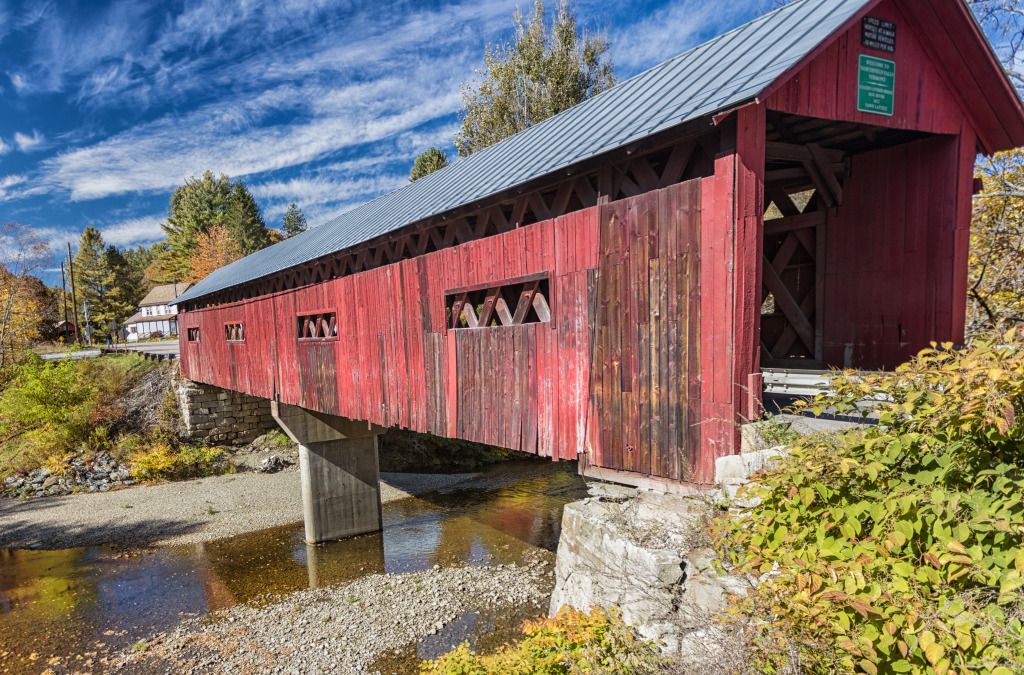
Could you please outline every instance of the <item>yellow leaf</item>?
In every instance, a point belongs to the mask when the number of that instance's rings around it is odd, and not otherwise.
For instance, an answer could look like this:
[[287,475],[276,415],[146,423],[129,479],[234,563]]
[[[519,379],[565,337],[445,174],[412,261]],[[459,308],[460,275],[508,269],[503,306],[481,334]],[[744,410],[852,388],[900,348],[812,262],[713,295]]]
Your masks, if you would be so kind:
[[925,656],[932,665],[935,666],[943,656],[945,652],[945,650],[942,645],[936,643],[930,645],[924,649]]
[[952,552],[961,554],[966,555],[967,551],[965,547],[959,542],[955,541],[951,541],[946,544],[947,548]]

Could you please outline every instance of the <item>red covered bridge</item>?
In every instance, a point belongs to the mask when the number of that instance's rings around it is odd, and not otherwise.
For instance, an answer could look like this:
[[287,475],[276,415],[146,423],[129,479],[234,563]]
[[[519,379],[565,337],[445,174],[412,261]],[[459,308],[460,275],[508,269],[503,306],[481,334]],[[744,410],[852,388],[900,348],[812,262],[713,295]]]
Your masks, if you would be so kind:
[[656,479],[702,484],[712,481],[715,457],[738,452],[738,422],[758,416],[762,366],[891,368],[933,340],[962,342],[975,155],[1024,145],[1024,109],[963,0],[800,0],[667,62],[541,124],[290,240],[221,269],[179,298],[183,372],[189,378],[274,400],[279,420],[301,446],[308,539],[319,540],[379,528],[379,497],[376,503],[376,432],[391,425],[580,462],[584,472],[628,483]]

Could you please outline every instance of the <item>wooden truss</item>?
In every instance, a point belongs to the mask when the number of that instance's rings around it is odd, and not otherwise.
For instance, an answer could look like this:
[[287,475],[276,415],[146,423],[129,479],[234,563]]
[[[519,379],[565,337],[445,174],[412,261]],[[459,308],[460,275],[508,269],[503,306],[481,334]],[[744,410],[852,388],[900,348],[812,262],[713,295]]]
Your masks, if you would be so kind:
[[241,323],[229,323],[225,325],[225,337],[228,342],[244,342],[244,325]]
[[[449,326],[454,329],[472,329],[488,327],[493,325],[512,326],[528,323],[550,323],[551,312],[547,297],[549,285],[547,273],[511,280],[499,286],[479,286],[456,289],[445,292]],[[506,298],[515,299],[515,306],[511,305]]]
[[[762,318],[761,348],[765,362],[805,359],[820,362],[823,358],[824,276],[826,229],[831,211],[841,205],[843,197],[842,180],[848,173],[848,161],[842,151],[826,149],[812,142],[804,145],[769,142],[766,146],[766,168],[765,188],[766,200],[775,206],[776,212],[767,214],[764,226],[763,295],[773,301],[767,316]],[[772,330],[772,324],[781,325],[781,330]]]
[[513,229],[607,202],[634,196],[696,177],[713,174],[713,158],[719,143],[717,130],[695,138],[688,138],[631,156],[627,150],[624,158],[599,164],[593,169],[509,198],[498,198],[492,203],[480,204],[419,222],[400,232],[367,243],[357,248],[326,256],[318,261],[206,297],[201,303],[186,303],[186,309],[227,304],[258,296],[276,293],[360,272],[509,231]]
[[337,315],[334,311],[297,316],[297,335],[300,340],[320,340],[336,338],[338,334],[337,327]]

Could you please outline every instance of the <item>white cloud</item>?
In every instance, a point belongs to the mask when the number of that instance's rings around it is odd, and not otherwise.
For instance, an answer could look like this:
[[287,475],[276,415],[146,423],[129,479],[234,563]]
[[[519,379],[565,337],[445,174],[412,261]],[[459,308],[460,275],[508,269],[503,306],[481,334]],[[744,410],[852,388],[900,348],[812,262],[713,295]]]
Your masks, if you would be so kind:
[[320,203],[344,201],[356,196],[369,193],[378,193],[392,190],[402,185],[404,179],[400,176],[382,176],[378,177],[367,177],[350,180],[332,180],[324,178],[300,178],[283,181],[275,181],[253,185],[253,195],[265,199],[279,199],[299,203]]
[[80,235],[73,231],[51,227],[35,227],[34,234],[42,240],[48,241],[51,252],[56,255],[65,255],[66,253],[68,244],[71,244],[72,248],[76,248]]
[[27,179],[23,176],[19,175],[8,175],[0,179],[0,201],[7,199],[11,188],[24,183]]
[[17,73],[12,73],[8,72],[7,74],[12,84],[16,90],[20,91],[26,88],[27,84],[21,75]]
[[248,97],[211,104],[184,115],[169,115],[114,136],[88,147],[61,154],[42,162],[43,182],[52,189],[69,191],[72,200],[86,200],[133,192],[166,191],[180,184],[184,178],[211,169],[237,178],[294,166],[326,157],[341,150],[392,138],[457,109],[458,95],[449,82],[439,86],[424,75],[409,73],[409,79],[390,78],[323,91],[300,90],[288,85],[283,92],[269,91],[263,96],[270,102],[290,101],[294,105],[312,101],[309,108],[291,111],[296,120],[268,126],[258,126],[273,105],[254,108]]
[[33,130],[31,137],[18,131],[14,135],[14,142],[22,152],[28,152],[43,142],[44,138],[37,130]]
[[0,140],[0,155],[5,154],[11,150],[11,146],[5,142],[1,137]]
[[163,216],[152,216],[128,219],[114,224],[98,227],[105,242],[120,247],[132,246],[138,244],[148,244],[162,239],[164,235],[160,225],[164,220]]
[[756,0],[741,0],[733,2],[708,2],[704,0],[680,0],[649,14],[639,21],[616,30],[611,36],[613,61],[617,69],[633,72],[650,67],[682,53],[731,28],[752,18],[757,8]]

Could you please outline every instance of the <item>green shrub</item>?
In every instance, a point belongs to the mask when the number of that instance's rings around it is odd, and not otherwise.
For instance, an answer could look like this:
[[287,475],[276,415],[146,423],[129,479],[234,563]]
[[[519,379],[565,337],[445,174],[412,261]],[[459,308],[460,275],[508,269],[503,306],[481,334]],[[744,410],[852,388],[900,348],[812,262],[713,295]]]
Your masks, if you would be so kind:
[[524,639],[514,644],[507,645],[492,655],[480,655],[470,650],[468,643],[436,660],[424,662],[420,671],[425,675],[566,675],[581,673],[638,674],[659,672],[665,663],[654,644],[637,638],[617,615],[598,609],[589,614],[564,608],[555,618],[523,622]]
[[747,490],[762,503],[735,518],[719,518],[715,537],[726,554],[743,569],[768,576],[755,592],[737,604],[731,618],[748,624],[762,672],[975,673],[1006,675],[1024,670],[1024,595],[1024,550],[1024,345],[1011,333],[1003,337],[1006,347],[987,341],[957,353],[948,345],[926,350],[892,374],[842,375],[834,381],[834,395],[819,395],[809,405],[817,414],[828,408],[844,414],[863,413],[861,401],[873,399],[880,424],[865,431],[797,439],[780,468],[758,477]]
[[180,479],[215,475],[235,472],[235,467],[231,463],[223,461],[225,454],[222,449],[199,446],[184,446],[176,449],[167,441],[158,441],[150,444],[142,443],[129,459],[133,476],[140,480]]
[[25,360],[11,369],[10,378],[0,395],[0,477],[15,471],[32,469],[42,465],[58,466],[65,455],[78,450],[100,451],[108,449],[107,426],[124,412],[117,405],[118,399],[143,375],[158,366],[135,355],[78,360],[66,359],[47,362],[29,351]]

